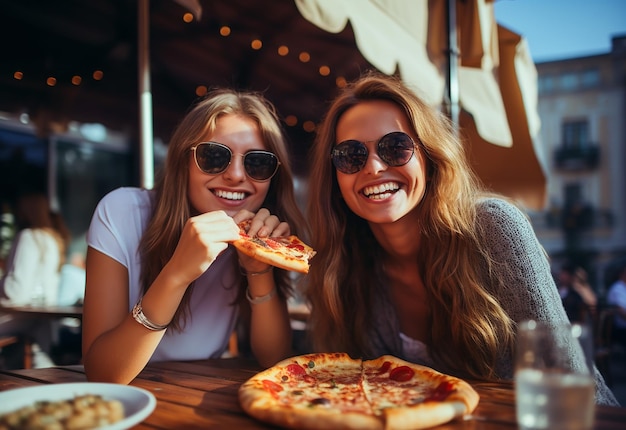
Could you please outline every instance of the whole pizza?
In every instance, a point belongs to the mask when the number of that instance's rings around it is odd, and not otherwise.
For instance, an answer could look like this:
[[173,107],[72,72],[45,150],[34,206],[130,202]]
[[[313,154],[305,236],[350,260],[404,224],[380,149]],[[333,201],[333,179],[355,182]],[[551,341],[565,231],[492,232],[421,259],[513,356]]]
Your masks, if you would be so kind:
[[344,353],[320,353],[297,356],[281,361],[274,366],[257,374],[242,384],[239,390],[239,400],[242,407],[249,415],[265,422],[287,428],[302,429],[422,429],[445,423],[453,419],[472,412],[478,404],[479,397],[475,390],[465,381],[439,372],[427,367],[407,362],[391,355],[385,355],[373,360],[354,359]]

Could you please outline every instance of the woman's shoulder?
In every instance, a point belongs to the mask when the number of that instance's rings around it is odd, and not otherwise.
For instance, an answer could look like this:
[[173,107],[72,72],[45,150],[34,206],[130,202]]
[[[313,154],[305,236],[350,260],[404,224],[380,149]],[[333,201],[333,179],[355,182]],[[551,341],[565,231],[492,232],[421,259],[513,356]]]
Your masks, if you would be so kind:
[[529,223],[529,218],[525,210],[513,202],[504,198],[496,197],[486,197],[478,200],[476,204],[476,209],[478,220],[482,222],[503,223],[512,223],[525,225]]
[[98,204],[99,207],[114,208],[122,207],[129,210],[135,207],[149,207],[151,203],[153,193],[152,191],[135,187],[123,187],[112,190],[102,198]]
[[[114,252],[124,252],[121,248],[131,247],[139,241],[151,212],[151,191],[138,188],[125,187],[113,190],[104,196],[97,205],[92,218],[87,235],[87,244],[92,247],[101,251],[108,255]],[[125,244],[120,248],[119,242]]]
[[520,217],[526,218],[522,208],[511,201],[500,197],[485,197],[478,200],[476,205],[479,216],[482,215],[490,215],[494,217]]
[[102,201],[150,201],[152,192],[146,189],[135,187],[121,187],[113,190],[107,193],[101,200]]
[[114,190],[105,195],[99,202],[94,212],[92,220],[92,226],[102,224],[115,225],[119,228],[129,228],[135,225],[142,225],[149,218],[152,211],[152,191],[133,187],[123,187]]
[[529,218],[523,209],[512,202],[503,198],[495,197],[487,197],[478,200],[476,207],[477,217],[478,222],[487,235],[491,235],[498,232],[510,237],[521,236],[525,236],[532,233],[532,228]]

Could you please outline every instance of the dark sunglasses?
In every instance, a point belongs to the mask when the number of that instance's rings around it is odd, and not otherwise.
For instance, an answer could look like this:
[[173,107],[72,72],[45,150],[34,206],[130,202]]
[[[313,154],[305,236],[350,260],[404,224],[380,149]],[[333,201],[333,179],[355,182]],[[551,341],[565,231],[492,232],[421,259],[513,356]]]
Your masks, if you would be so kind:
[[[381,137],[376,144],[376,153],[386,164],[392,167],[397,167],[407,164],[413,155],[415,150],[415,144],[412,138],[404,132],[391,132]],[[365,165],[369,156],[369,152],[364,142],[356,140],[346,140],[334,146],[331,151],[332,162],[337,170],[345,174],[353,174],[359,172]]]
[[[231,163],[233,155],[232,151],[228,146],[214,142],[202,142],[191,148],[194,153],[195,162],[198,168],[205,173],[210,174],[218,174],[224,172]],[[278,169],[280,162],[275,154],[262,150],[252,150],[242,154],[244,168],[247,175],[250,179],[257,181],[266,181],[270,179],[274,176]]]

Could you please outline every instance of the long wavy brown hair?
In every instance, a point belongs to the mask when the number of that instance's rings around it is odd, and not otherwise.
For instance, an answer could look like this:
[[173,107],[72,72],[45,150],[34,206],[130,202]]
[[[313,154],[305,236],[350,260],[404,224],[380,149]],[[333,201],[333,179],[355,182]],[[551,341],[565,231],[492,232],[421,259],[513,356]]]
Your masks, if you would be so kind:
[[312,151],[312,170],[317,178],[310,183],[308,207],[312,245],[318,251],[307,278],[305,294],[312,307],[310,334],[314,349],[322,351],[345,351],[355,356],[371,356],[372,352],[368,336],[374,330],[372,313],[382,284],[382,249],[375,240],[366,221],[352,213],[343,200],[338,186],[336,173],[329,156],[332,146],[336,144],[336,128],[341,115],[353,106],[367,100],[384,100],[394,102],[406,113],[414,132],[422,140],[418,145],[425,155],[430,180],[421,204],[416,208],[421,228],[420,248],[417,262],[432,310],[430,354],[448,368],[477,377],[493,378],[499,349],[512,346],[514,335],[513,323],[491,292],[501,281],[494,278],[489,253],[480,239],[481,233],[476,218],[476,201],[485,193],[469,166],[461,143],[447,118],[425,103],[398,78],[369,73],[347,86],[333,102],[319,128]]
[[[281,164],[279,170],[273,178],[263,205],[282,220],[288,222],[293,234],[298,234],[298,228],[304,228],[305,222],[295,200],[293,188],[293,176],[287,146],[287,142],[274,107],[262,94],[226,89],[216,89],[195,104],[179,124],[169,143],[167,157],[162,171],[155,186],[155,197],[152,216],[140,243],[140,249],[142,265],[141,280],[144,293],[148,289],[173,254],[186,222],[190,217],[192,211],[187,192],[189,173],[189,159],[192,147],[214,131],[219,117],[228,114],[239,114],[254,120],[258,125],[264,142],[268,150],[276,154]],[[189,299],[193,284],[187,290],[173,320],[172,327],[176,330],[180,330],[189,316]],[[291,284],[287,272],[277,269],[275,276],[280,295],[285,298],[291,291]],[[240,294],[241,299],[246,280],[242,275]],[[238,264],[235,258],[233,265]]]

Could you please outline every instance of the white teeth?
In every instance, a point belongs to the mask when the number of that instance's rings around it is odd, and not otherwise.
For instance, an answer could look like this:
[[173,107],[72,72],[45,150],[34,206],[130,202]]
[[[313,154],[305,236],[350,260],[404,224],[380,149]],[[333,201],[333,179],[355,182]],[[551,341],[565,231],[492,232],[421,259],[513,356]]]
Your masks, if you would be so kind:
[[366,187],[362,192],[368,197],[374,199],[383,199],[389,197],[392,193],[388,192],[390,191],[392,192],[398,190],[400,187],[398,183],[392,182],[387,182],[389,183],[379,184],[380,185]]
[[214,193],[217,197],[224,198],[230,200],[242,200],[245,198],[245,194],[242,192],[229,192],[221,190],[215,190]]

